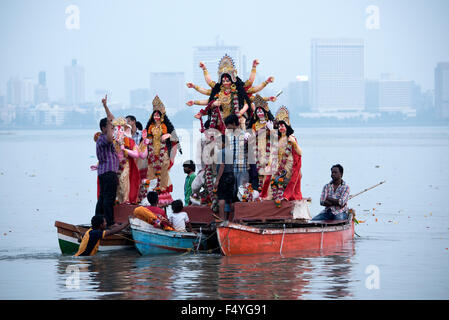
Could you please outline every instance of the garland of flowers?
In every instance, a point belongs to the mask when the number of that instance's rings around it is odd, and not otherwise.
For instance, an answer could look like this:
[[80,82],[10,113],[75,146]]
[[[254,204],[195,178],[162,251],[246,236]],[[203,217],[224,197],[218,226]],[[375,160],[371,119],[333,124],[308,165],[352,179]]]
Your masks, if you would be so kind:
[[[211,123],[210,128],[220,129],[220,127],[224,128],[224,124],[221,113],[219,107],[217,107],[212,109],[211,118]],[[231,86],[231,90],[229,94],[230,94],[232,98],[233,110],[234,114],[238,115],[240,110],[236,85],[234,84],[232,85]],[[220,100],[220,92],[214,96],[214,100],[213,100],[208,104],[208,108],[210,108],[215,101]],[[204,130],[203,125],[201,120],[201,127],[202,133]],[[226,95],[226,93],[224,93],[224,89],[222,87],[221,91]]]
[[[260,161],[259,152],[259,139],[257,138],[256,141],[256,146],[254,151],[254,155],[256,160],[256,164],[259,182],[258,192],[259,190],[259,193],[262,189],[262,187],[264,176],[264,175],[259,174],[260,170],[263,168]],[[269,157],[270,153],[270,142],[269,137],[267,140],[267,138],[269,131],[265,129],[266,137],[266,141],[265,150],[266,152],[265,157]],[[256,136],[258,137],[263,128],[256,130]]]
[[275,202],[276,207],[280,207],[284,192],[286,186],[284,182],[285,171],[285,167],[288,158],[292,151],[292,145],[290,141],[288,141],[287,146],[278,166],[278,169],[275,175],[272,176],[271,180],[271,184],[273,199]]
[[205,181],[207,192],[207,196],[205,200],[209,206],[212,206],[216,197],[216,191],[214,188],[213,182],[212,165],[206,165],[205,168]]
[[253,194],[254,190],[251,183],[248,183],[247,186],[244,191],[242,195],[242,202],[250,202],[258,200],[260,201],[260,199],[259,198],[255,200]]

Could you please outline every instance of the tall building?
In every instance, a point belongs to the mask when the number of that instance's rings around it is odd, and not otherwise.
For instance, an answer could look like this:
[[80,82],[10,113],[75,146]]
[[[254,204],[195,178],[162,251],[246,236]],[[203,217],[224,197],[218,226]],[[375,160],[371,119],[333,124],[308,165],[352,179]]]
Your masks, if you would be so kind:
[[84,68],[78,65],[77,60],[73,59],[71,66],[65,66],[65,101],[67,105],[77,106],[85,101],[85,87]]
[[6,102],[7,104],[16,105],[22,105],[24,102],[23,91],[22,86],[23,88],[23,84],[22,82],[19,78],[15,77],[16,78],[10,78],[7,82],[7,98]]
[[37,104],[41,103],[48,102],[48,90],[46,84],[46,75],[45,71],[41,71],[38,75],[38,82],[39,83],[34,86],[34,103]]
[[372,79],[369,79],[365,80],[365,111],[370,112],[378,112],[379,110],[379,80],[375,79],[371,80]]
[[240,47],[236,46],[226,46],[222,44],[217,43],[216,46],[202,46],[194,47],[193,60],[193,83],[194,83],[205,88],[209,88],[204,79],[203,71],[199,66],[199,62],[203,62],[206,66],[213,81],[218,81],[218,66],[219,62],[224,55],[230,56],[233,60],[239,76],[243,81],[246,80],[242,78],[241,62],[242,60]]
[[33,102],[33,97],[34,93],[33,82],[32,78],[24,78],[20,79],[16,77],[9,79],[7,83],[7,104],[18,106],[24,106]]
[[313,39],[311,43],[311,93],[312,107],[314,111],[322,112],[333,111],[360,111],[364,109],[364,44],[362,39],[342,39]]
[[150,101],[150,93],[149,89],[141,88],[139,89],[131,90],[130,93],[130,107],[134,107],[143,105],[152,101],[151,99]]
[[38,84],[44,86],[46,86],[46,75],[45,71],[40,71],[38,75]]
[[388,78],[389,79],[381,79],[379,83],[379,111],[392,113],[399,112],[406,114],[410,113],[413,108],[413,98],[414,82],[412,81],[400,80]]
[[438,117],[444,119],[449,119],[449,62],[441,62],[443,63],[438,63],[435,69],[435,105],[437,112]]
[[296,81],[289,83],[288,88],[288,107],[299,112],[303,112],[309,110],[310,106],[309,99],[309,81],[307,76],[297,76]]
[[185,94],[186,87],[185,82],[185,77],[183,72],[161,72],[157,73],[150,73],[150,103],[157,94],[164,104],[166,108],[168,115],[172,115],[183,108],[186,107]]
[[24,103],[27,104],[32,104],[34,100],[34,89],[33,78],[29,77],[25,77],[27,78],[23,78],[22,83],[23,81],[23,91]]

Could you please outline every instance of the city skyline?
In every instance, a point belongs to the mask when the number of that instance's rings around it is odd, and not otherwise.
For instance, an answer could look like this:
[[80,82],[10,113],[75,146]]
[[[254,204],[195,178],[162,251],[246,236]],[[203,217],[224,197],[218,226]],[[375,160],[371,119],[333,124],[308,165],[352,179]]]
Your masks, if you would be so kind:
[[[437,62],[448,61],[449,44],[446,38],[449,22],[445,15],[449,8],[448,1],[365,1],[281,1],[275,5],[268,1],[246,1],[240,4],[234,19],[225,23],[216,19],[218,13],[224,10],[221,4],[202,1],[187,3],[180,1],[159,2],[149,1],[100,1],[90,2],[82,0],[56,2],[44,0],[39,2],[21,0],[2,2],[0,13],[0,36],[4,45],[0,58],[0,94],[5,96],[5,86],[10,76],[23,78],[33,76],[42,70],[46,71],[50,97],[56,101],[64,97],[64,83],[60,80],[64,72],[60,67],[75,58],[86,70],[86,100],[93,100],[97,88],[106,88],[111,94],[111,98],[127,102],[130,89],[148,87],[148,74],[152,72],[184,72],[186,81],[194,82],[194,73],[199,67],[191,67],[196,46],[213,46],[218,35],[223,45],[238,46],[246,57],[248,68],[254,59],[259,59],[260,63],[258,70],[260,74],[274,76],[277,80],[270,86],[275,92],[285,87],[299,74],[310,75],[310,38],[362,38],[365,43],[365,78],[378,78],[381,73],[390,72],[405,80],[414,80],[425,90],[433,88],[434,76],[432,71]],[[373,6],[378,8],[378,24],[368,9]],[[263,24],[254,24],[254,18],[265,17]],[[73,6],[78,9],[78,20],[74,11],[67,10]]]
[[[35,77],[26,77],[22,78],[10,77],[6,85],[6,92],[4,96],[6,104],[21,105],[25,102],[29,104],[43,102],[50,102],[70,106],[75,106],[81,104],[98,102],[106,94],[111,95],[110,90],[97,88],[94,90],[95,99],[84,99],[86,90],[84,86],[84,67],[78,64],[77,59],[72,59],[70,66],[64,66],[65,76],[65,97],[57,99],[49,97],[45,70],[39,71]],[[185,85],[187,81],[184,72],[149,72],[148,77],[148,86],[140,88],[129,88],[128,95],[124,101],[115,99],[115,102],[128,107],[132,106],[131,95],[140,90],[147,90],[147,102],[158,94],[164,99],[169,100],[170,108],[182,108],[190,95],[194,95],[205,98],[192,89],[188,89]],[[317,43],[320,43],[329,50],[328,43],[334,43],[331,47],[337,48],[325,52],[326,59],[320,66],[320,71],[324,70],[322,64],[328,68],[324,77],[339,77],[341,72],[345,73],[354,68],[351,64],[354,52],[349,55],[345,65],[342,61],[342,43],[349,40],[350,48],[353,41],[359,42],[362,54],[356,54],[357,60],[363,60],[364,43],[362,39],[311,39],[311,52],[316,51]],[[307,86],[307,93],[300,93],[308,97],[297,97],[301,99],[308,99],[301,104],[316,110],[321,109],[313,99],[313,80],[318,76],[319,72],[315,74],[312,69],[310,75],[299,75],[280,89],[287,92],[279,100],[288,105],[292,99],[281,99],[287,94],[292,93],[296,82],[303,83],[300,90],[304,91],[303,87]],[[392,73],[381,73],[378,78],[367,78],[363,76],[363,67],[356,71],[358,78],[354,80],[361,82],[366,89],[366,84],[375,81],[377,85],[387,83],[406,84],[410,87],[417,86],[421,89],[414,79],[401,79]],[[344,95],[335,98],[326,93],[327,103],[333,105],[333,109],[349,109],[339,101]],[[196,67],[201,71],[197,77],[198,81],[204,88],[208,87],[204,80],[203,73],[197,64],[201,59],[196,58],[193,62],[192,68]],[[240,54],[240,47],[225,47],[218,45],[215,50],[213,46],[201,47],[221,54],[222,48],[230,48]],[[251,64],[244,61],[239,61],[239,65],[246,65],[247,71],[240,67],[239,76],[246,78],[249,73]],[[335,79],[330,82],[338,83],[340,88],[345,81],[352,83],[354,79]],[[353,111],[359,111],[370,108],[364,100],[361,106]],[[22,97],[13,90],[21,82]],[[175,88],[176,98],[170,96],[171,91],[166,88],[171,87]],[[255,83],[265,76],[258,71]],[[269,86],[261,93],[267,95],[266,91],[272,92]],[[447,62],[438,62],[434,68],[440,65],[447,65]],[[363,89],[361,96],[363,101],[366,95]],[[382,91],[382,85],[377,90]],[[383,103],[378,101],[379,107]],[[334,90],[332,83],[330,89]],[[348,70],[343,70],[346,65]],[[209,56],[203,54],[203,58]],[[428,89],[433,92],[434,88]],[[242,54],[244,60],[246,55]],[[34,100],[32,99],[34,89]]]

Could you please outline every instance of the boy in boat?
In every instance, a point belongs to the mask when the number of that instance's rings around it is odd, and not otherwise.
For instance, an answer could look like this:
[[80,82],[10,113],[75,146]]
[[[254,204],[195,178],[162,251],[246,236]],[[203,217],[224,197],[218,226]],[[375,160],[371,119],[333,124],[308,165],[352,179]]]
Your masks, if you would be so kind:
[[190,223],[189,218],[186,212],[182,211],[183,207],[182,200],[174,200],[171,205],[173,213],[169,214],[168,215],[169,220],[173,226],[176,231],[182,232],[186,232],[186,225],[189,232],[192,232],[192,227]]
[[184,189],[185,201],[185,205],[188,206],[190,202],[190,198],[192,194],[192,183],[196,177],[195,170],[196,169],[195,164],[192,160],[188,160],[183,163],[183,167],[184,171],[187,175],[185,181]]
[[116,234],[126,228],[129,224],[129,222],[125,224],[114,224],[110,229],[106,230],[107,225],[106,220],[103,216],[99,215],[95,215],[91,220],[92,227],[85,233],[83,237],[78,251],[74,256],[91,256],[95,255],[98,250],[99,245],[101,240],[110,235]]
[[346,220],[348,216],[348,208],[347,203],[349,199],[350,191],[349,185],[347,185],[345,181],[342,180],[343,172],[343,168],[339,163],[331,167],[331,175],[332,181],[324,186],[321,196],[320,200],[320,204],[326,207],[323,211],[313,218],[312,220]]

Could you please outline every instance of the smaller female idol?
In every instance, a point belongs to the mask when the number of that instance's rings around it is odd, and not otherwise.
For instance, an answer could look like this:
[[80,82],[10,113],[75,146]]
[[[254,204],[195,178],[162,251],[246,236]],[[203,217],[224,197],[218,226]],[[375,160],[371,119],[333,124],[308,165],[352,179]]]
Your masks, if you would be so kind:
[[266,167],[266,171],[271,174],[266,176],[260,197],[261,196],[264,200],[274,200],[276,205],[280,208],[282,199],[290,201],[302,199],[301,188],[301,165],[302,151],[298,144],[297,139],[293,136],[294,131],[291,127],[287,108],[282,106],[276,114],[276,123],[278,126],[278,142],[274,150],[276,156],[270,164]]
[[168,205],[173,201],[170,194],[174,190],[169,176],[169,172],[173,164],[179,141],[174,130],[174,127],[168,118],[165,111],[165,106],[157,95],[153,101],[153,111],[145,129],[142,133],[142,141],[140,147],[140,157],[148,160],[147,179],[150,180],[157,179],[157,185],[154,190],[158,192],[159,196],[159,203],[162,205]]
[[249,146],[249,153],[251,149],[254,155],[254,159],[250,165],[250,182],[253,188],[258,190],[260,192],[262,189],[263,179],[265,175],[265,166],[269,163],[270,153],[270,142],[271,134],[274,134],[273,127],[273,123],[274,117],[269,109],[268,104],[260,95],[256,94],[252,105],[253,113],[248,126],[252,129],[252,134],[248,144]]

